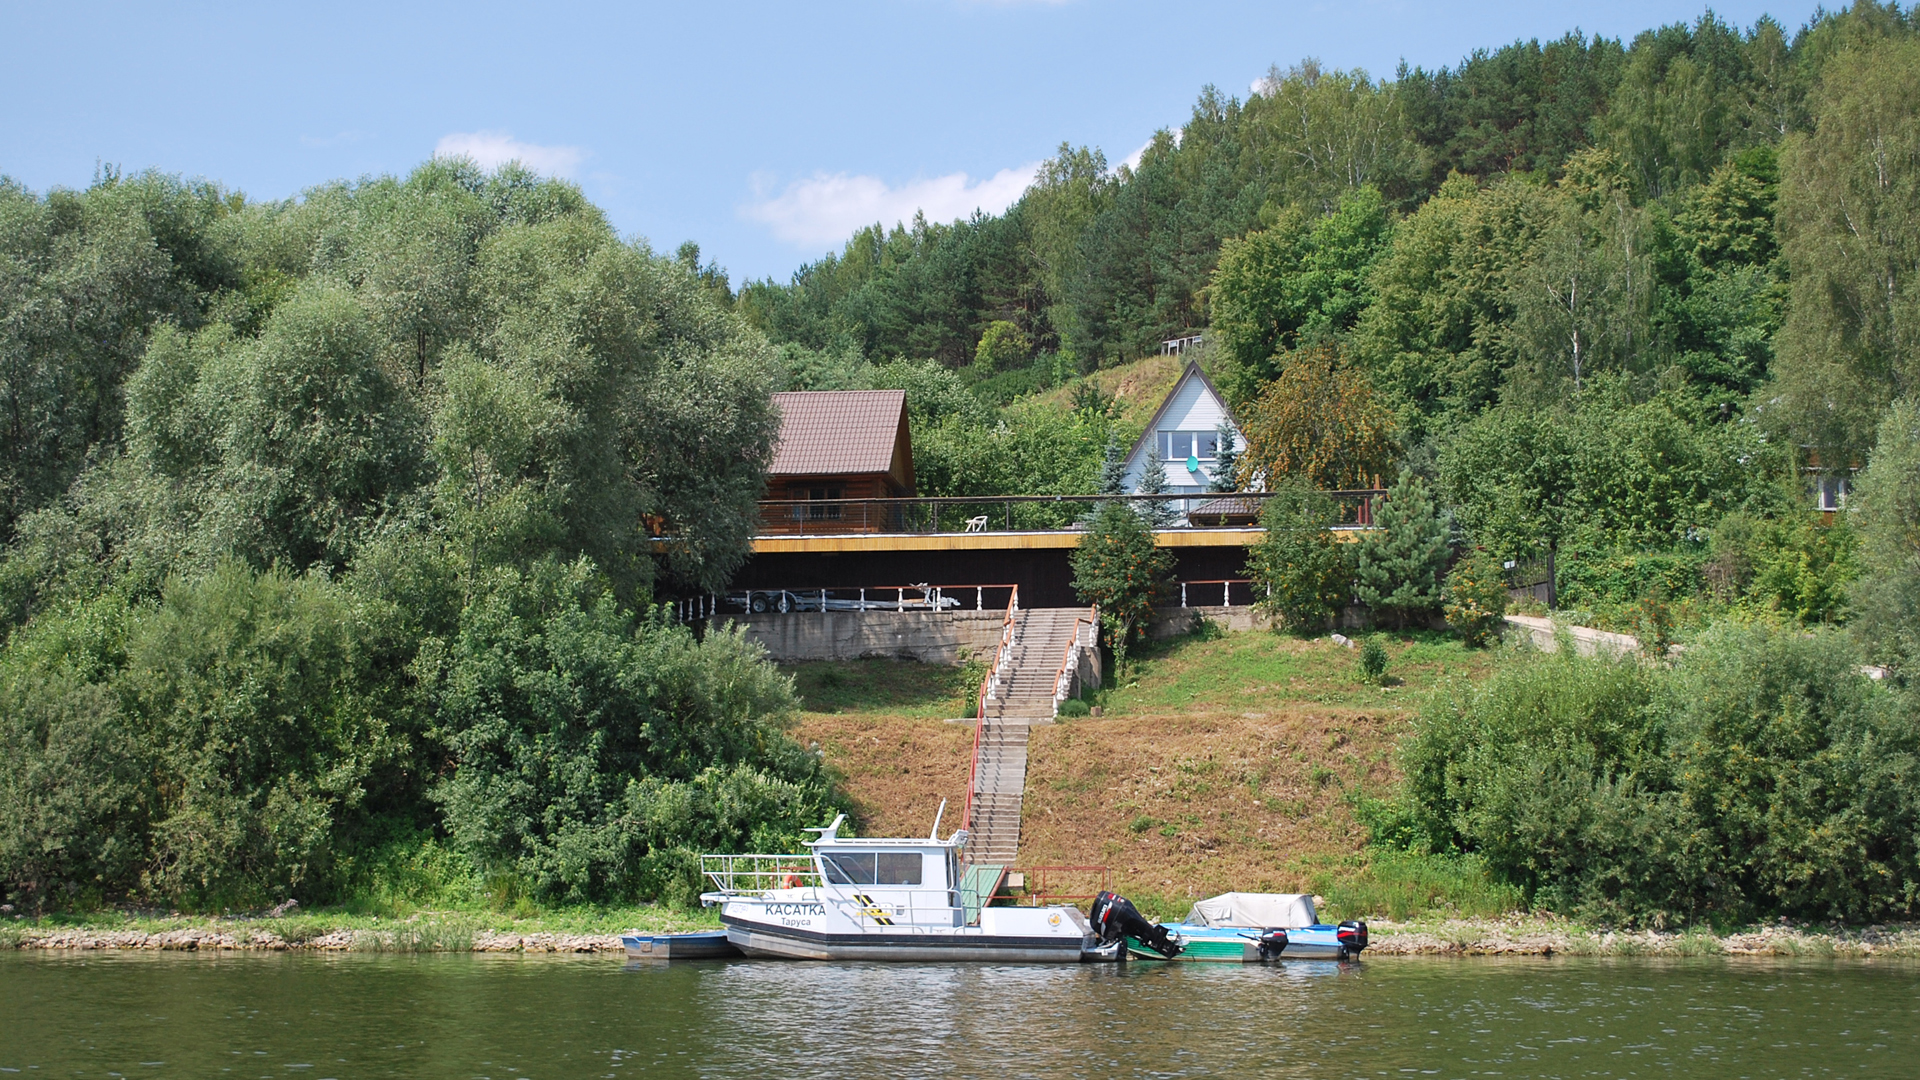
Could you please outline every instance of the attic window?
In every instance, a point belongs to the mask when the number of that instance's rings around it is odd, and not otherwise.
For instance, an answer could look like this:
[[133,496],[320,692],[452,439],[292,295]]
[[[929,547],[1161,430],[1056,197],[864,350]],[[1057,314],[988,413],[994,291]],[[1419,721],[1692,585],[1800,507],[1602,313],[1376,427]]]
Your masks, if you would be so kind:
[[1214,461],[1217,455],[1217,434],[1213,431],[1160,431],[1159,436],[1160,457],[1167,462],[1181,462],[1191,457],[1201,461]]

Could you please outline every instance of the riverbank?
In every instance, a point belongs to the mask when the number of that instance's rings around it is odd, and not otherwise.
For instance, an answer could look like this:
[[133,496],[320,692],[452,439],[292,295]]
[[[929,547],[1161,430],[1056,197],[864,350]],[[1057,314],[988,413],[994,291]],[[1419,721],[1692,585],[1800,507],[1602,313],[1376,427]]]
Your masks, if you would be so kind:
[[[259,952],[280,951],[422,953],[619,954],[621,931],[638,928],[664,932],[716,926],[710,913],[662,910],[637,928],[632,918],[569,930],[491,926],[463,917],[424,917],[401,921],[308,916],[293,920],[258,918],[132,918],[51,924],[19,922],[0,929],[0,947],[30,950]],[[1543,914],[1493,919],[1373,920],[1368,956],[1806,957],[1847,958],[1920,958],[1920,924],[1893,924],[1862,927],[1760,926],[1719,934],[1708,931],[1620,931],[1584,926]]]
[[714,913],[658,907],[563,910],[544,917],[518,919],[485,913],[430,912],[395,918],[322,911],[289,915],[194,916],[173,914],[118,913],[21,919],[0,925],[0,948],[67,950],[393,952],[584,953],[620,952],[620,935],[625,931],[672,932],[718,927]]

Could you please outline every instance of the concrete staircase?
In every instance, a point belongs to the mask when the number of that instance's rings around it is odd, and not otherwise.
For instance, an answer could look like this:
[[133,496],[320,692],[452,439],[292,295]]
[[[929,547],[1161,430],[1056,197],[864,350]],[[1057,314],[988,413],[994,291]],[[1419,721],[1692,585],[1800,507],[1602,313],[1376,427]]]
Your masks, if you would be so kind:
[[1088,613],[1086,609],[1030,609],[1015,613],[1012,637],[999,652],[999,681],[993,697],[987,701],[980,724],[973,771],[967,862],[978,865],[1010,866],[1017,856],[1030,724],[1051,722],[1055,714],[1055,683],[1062,661]]

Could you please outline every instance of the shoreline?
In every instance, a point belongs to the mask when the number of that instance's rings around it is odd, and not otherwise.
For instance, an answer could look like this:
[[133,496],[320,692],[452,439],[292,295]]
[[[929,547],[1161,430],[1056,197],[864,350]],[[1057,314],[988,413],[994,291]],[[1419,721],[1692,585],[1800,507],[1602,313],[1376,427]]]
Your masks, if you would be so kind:
[[[0,925],[0,948],[46,951],[129,951],[599,954],[623,952],[619,936],[627,929],[594,928],[580,931],[498,928],[457,917],[390,922],[389,926],[343,925],[311,915],[298,921],[235,917],[138,920],[148,925]],[[1632,931],[1586,927],[1549,916],[1527,916],[1502,919],[1369,920],[1372,940],[1366,953],[1379,956],[1696,957],[1700,956],[1871,958],[1920,958],[1920,924],[1889,924],[1860,927],[1756,926],[1720,934],[1704,930]],[[656,918],[648,931],[665,932],[707,926],[707,920]]]

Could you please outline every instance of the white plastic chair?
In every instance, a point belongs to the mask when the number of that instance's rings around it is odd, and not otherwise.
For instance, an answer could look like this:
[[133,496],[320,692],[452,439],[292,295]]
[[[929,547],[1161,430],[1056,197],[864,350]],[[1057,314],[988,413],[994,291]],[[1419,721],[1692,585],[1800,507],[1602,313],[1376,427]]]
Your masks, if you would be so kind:
[[988,520],[988,515],[981,515],[967,519],[964,531],[969,533],[982,532],[986,531],[986,527]]

